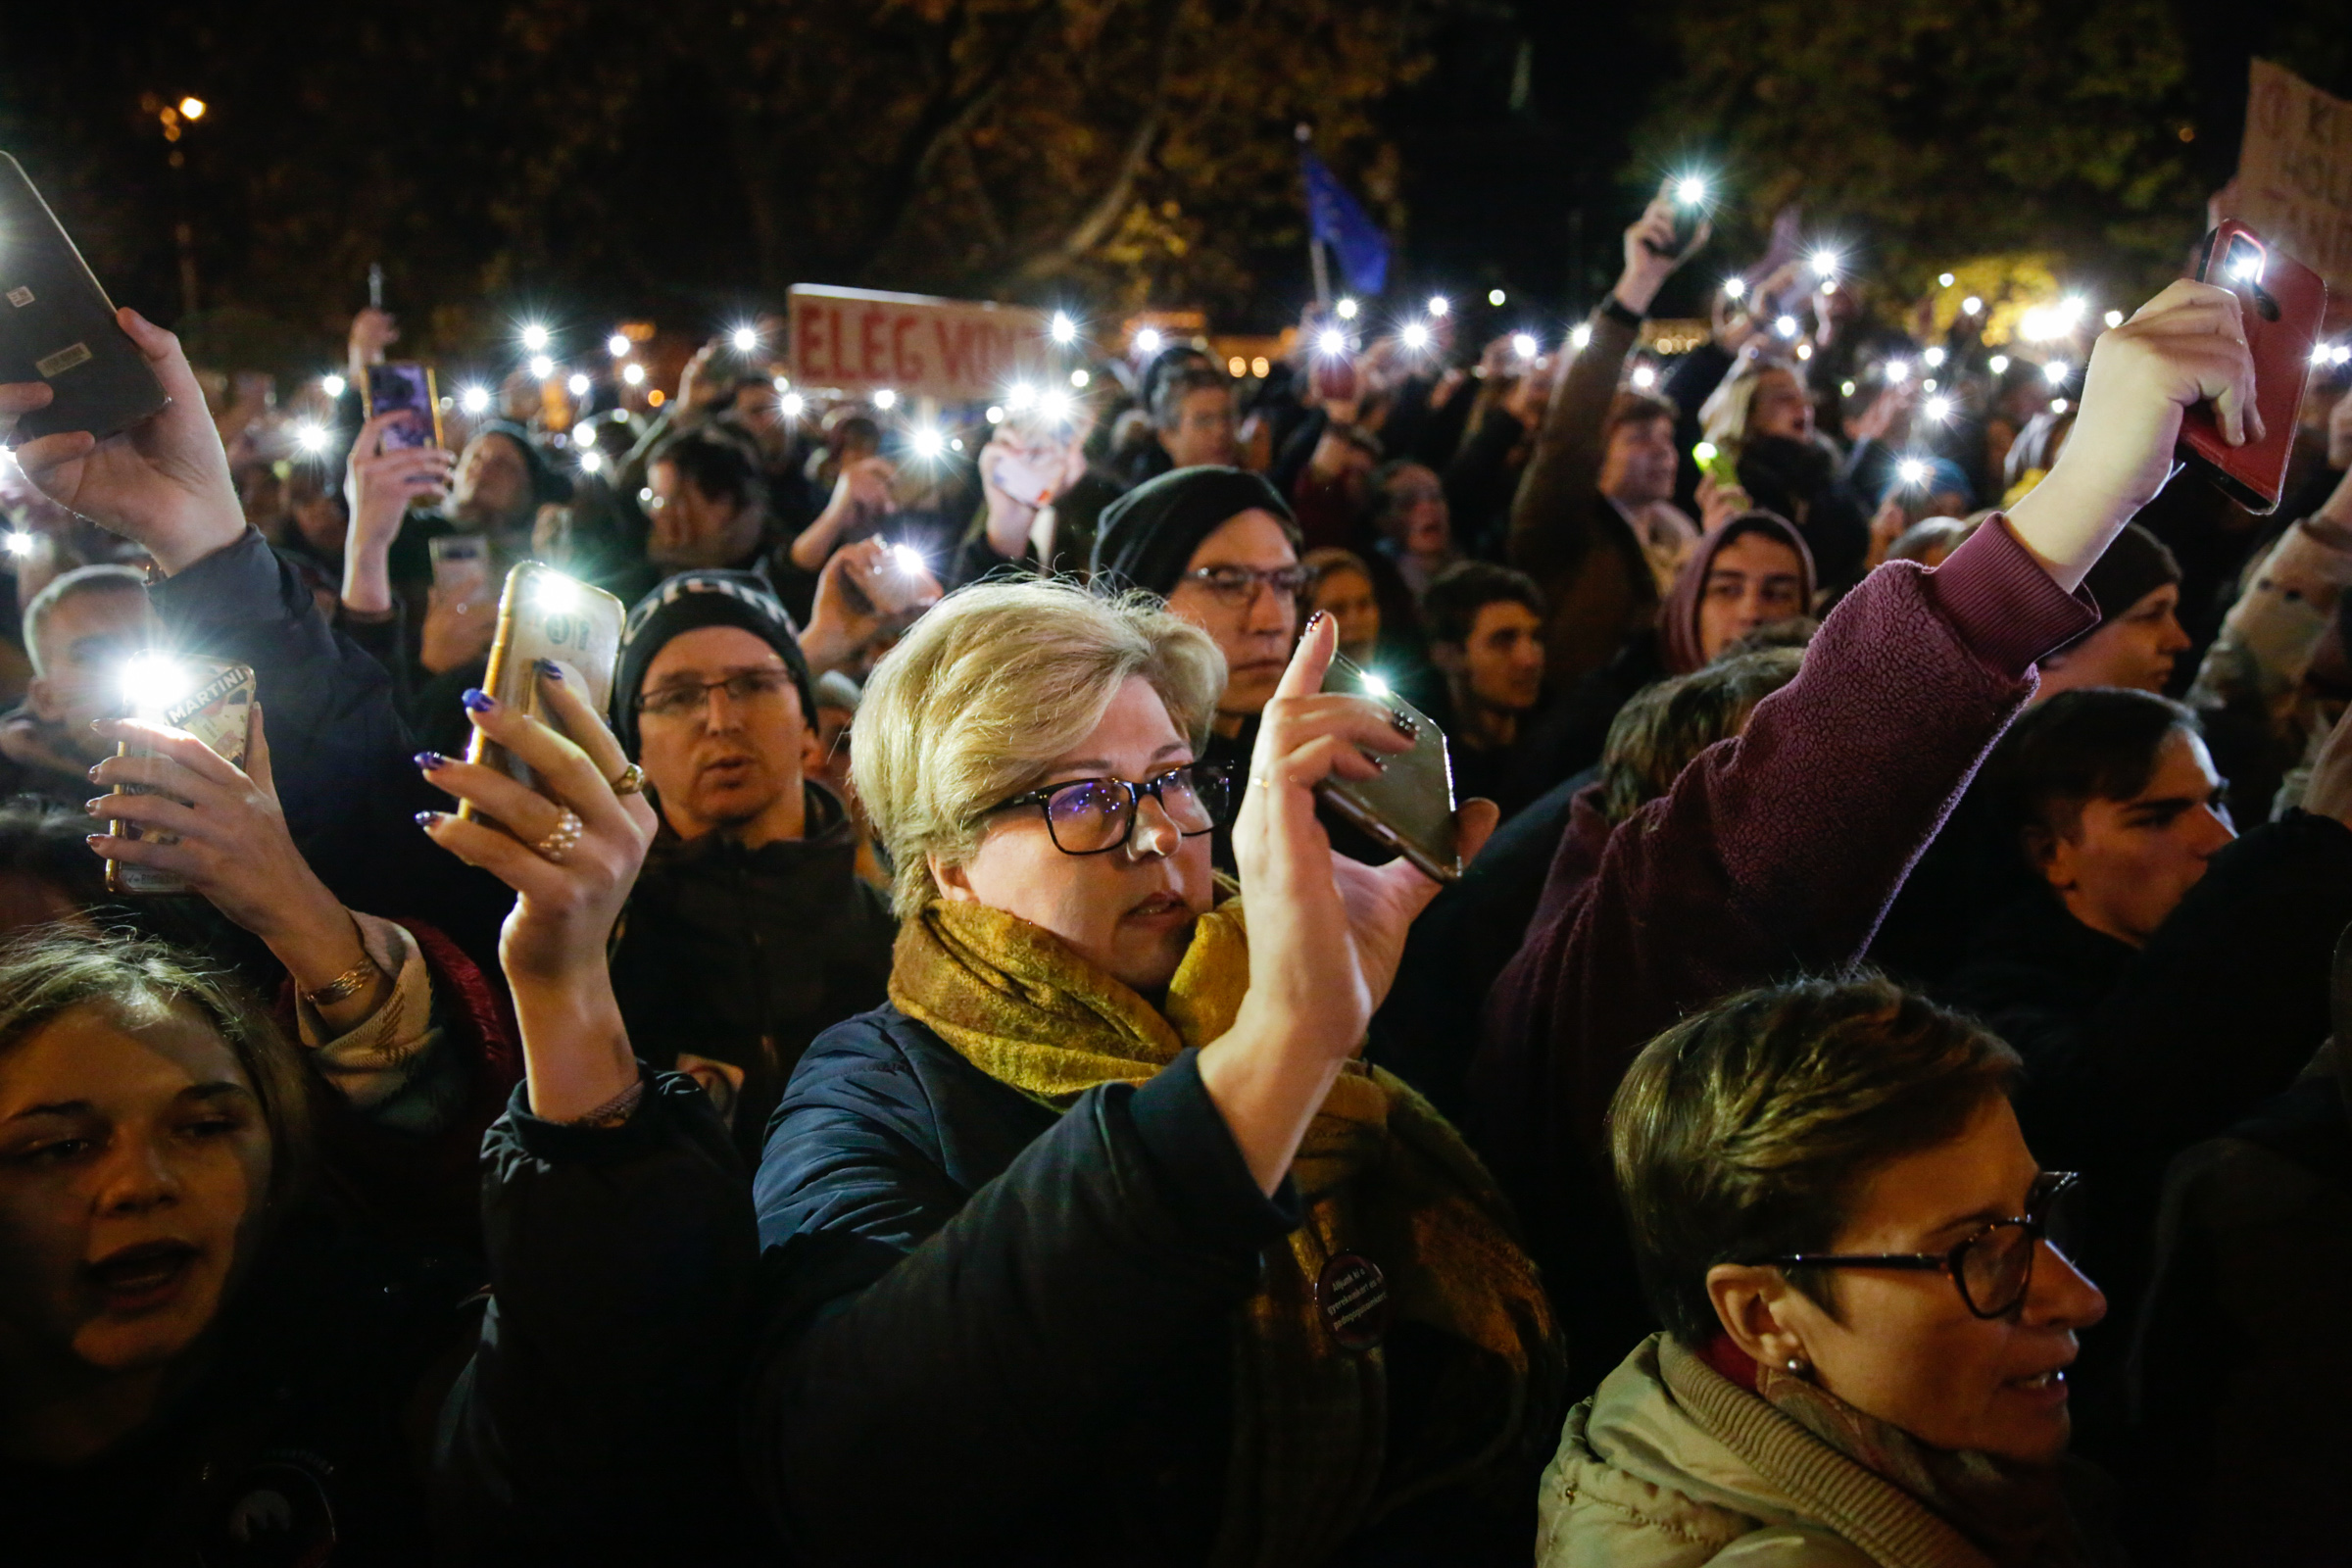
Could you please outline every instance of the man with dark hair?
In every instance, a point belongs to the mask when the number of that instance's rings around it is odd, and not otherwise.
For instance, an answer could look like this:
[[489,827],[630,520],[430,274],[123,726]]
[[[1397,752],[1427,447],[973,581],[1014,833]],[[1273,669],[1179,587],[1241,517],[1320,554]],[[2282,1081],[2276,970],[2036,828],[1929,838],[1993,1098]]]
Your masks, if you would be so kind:
[[1612,400],[1600,428],[1601,460],[1597,482],[1599,493],[1634,529],[1661,595],[1669,590],[1682,562],[1700,536],[1697,526],[1673,501],[1680,463],[1674,436],[1679,414],[1674,404],[1652,394],[1622,388]]
[[646,511],[652,526],[646,553],[653,564],[671,570],[756,567],[765,543],[768,488],[754,452],[741,442],[710,428],[689,430],[670,437],[654,450],[648,462]]
[[1449,566],[1434,580],[1422,604],[1432,661],[1446,678],[1448,713],[1442,719],[1451,746],[1457,796],[1495,799],[1507,818],[1527,801],[1503,798],[1523,719],[1541,700],[1544,677],[1544,597],[1534,581],[1523,573],[1489,563],[1472,561]]
[[1238,423],[1231,378],[1213,364],[1187,365],[1160,380],[1150,405],[1153,432],[1172,468],[1205,466],[1231,466],[1238,452]]
[[747,572],[691,570],[668,579],[631,610],[613,684],[613,732],[642,773],[662,820],[617,930],[612,960],[614,990],[639,1056],[700,1079],[733,1125],[739,1146],[756,1160],[767,1116],[802,1052],[818,1031],[882,1001],[894,931],[881,894],[857,876],[858,832],[845,805],[818,782],[814,683],[789,616],[764,581]]
[[[2301,809],[2236,837],[2192,710],[2144,691],[2107,688],[2068,691],[2026,711],[1993,752],[1981,784],[1992,826],[2034,886],[1984,921],[1967,958],[1938,989],[1940,999],[1978,1014],[2020,1051],[2027,1069],[2016,1106],[2033,1150],[2049,1168],[2082,1170],[2095,1216],[2086,1242],[2088,1265],[2128,1321],[2137,1298],[2164,1170],[2175,1154],[2224,1129],[2290,1083],[2329,1029],[2328,978],[2334,941],[2352,917],[2352,737],[2338,725]],[[2085,1369],[2094,1392],[2082,1402],[2095,1428],[2115,1418],[2094,1391],[2111,1388],[2120,1362],[2103,1357]]]

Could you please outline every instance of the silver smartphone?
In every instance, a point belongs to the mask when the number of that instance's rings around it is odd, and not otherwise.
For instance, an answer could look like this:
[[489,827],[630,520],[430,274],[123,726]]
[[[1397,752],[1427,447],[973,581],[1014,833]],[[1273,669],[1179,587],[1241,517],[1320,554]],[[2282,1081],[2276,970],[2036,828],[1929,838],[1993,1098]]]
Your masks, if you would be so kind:
[[1319,787],[1320,797],[1345,819],[1377,840],[1390,846],[1434,879],[1449,883],[1461,874],[1450,760],[1446,739],[1437,723],[1397,697],[1380,677],[1336,653],[1322,684],[1322,691],[1371,698],[1393,713],[1404,715],[1415,725],[1415,745],[1402,754],[1380,754],[1387,766],[1377,778],[1360,782],[1332,778]]

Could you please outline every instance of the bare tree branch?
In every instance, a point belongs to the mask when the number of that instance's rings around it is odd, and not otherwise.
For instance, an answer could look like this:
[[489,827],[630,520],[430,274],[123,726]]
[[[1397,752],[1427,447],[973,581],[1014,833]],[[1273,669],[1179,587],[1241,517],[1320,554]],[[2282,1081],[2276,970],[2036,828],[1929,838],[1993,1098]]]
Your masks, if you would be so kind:
[[1191,0],[1172,0],[1162,24],[1158,67],[1152,94],[1102,190],[1058,241],[1016,262],[1007,271],[1008,278],[1025,282],[1048,276],[1070,265],[1100,241],[1126,210],[1138,178],[1164,123],[1177,55],[1177,42]]

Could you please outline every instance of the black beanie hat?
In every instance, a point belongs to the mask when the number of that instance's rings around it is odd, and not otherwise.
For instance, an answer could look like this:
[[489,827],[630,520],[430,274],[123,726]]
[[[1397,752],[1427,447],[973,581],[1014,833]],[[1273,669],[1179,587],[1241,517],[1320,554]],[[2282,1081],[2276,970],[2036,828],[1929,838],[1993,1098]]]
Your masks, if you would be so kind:
[[1216,529],[1241,513],[1259,509],[1276,516],[1297,549],[1303,541],[1292,511],[1272,484],[1260,475],[1236,468],[1206,466],[1179,468],[1151,479],[1108,505],[1101,515],[1090,567],[1095,578],[1109,578],[1115,586],[1140,588],[1166,598],[1173,592],[1196,549]]
[[466,444],[485,435],[503,436],[517,445],[524,460],[535,504],[569,502],[573,495],[573,486],[555,466],[547,454],[523,426],[506,419],[493,419],[475,426]]
[[624,624],[612,693],[613,731],[628,757],[635,760],[640,753],[637,701],[647,668],[664,645],[685,632],[713,625],[739,626],[767,642],[781,656],[799,693],[804,720],[813,724],[816,711],[812,683],[792,617],[763,579],[748,571],[697,570],[679,573],[659,584],[631,610]]
[[2143,525],[2129,522],[2085,574],[2082,586],[2089,591],[2101,614],[2099,624],[2064,646],[2069,648],[2125,613],[2141,599],[2158,588],[2181,581],[2181,569],[2170,549]]

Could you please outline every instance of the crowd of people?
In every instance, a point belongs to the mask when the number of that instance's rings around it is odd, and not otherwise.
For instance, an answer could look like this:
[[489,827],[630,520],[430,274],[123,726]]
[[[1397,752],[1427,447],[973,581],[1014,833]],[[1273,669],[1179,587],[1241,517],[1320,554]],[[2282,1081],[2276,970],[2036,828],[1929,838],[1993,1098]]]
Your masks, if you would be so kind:
[[[2352,398],[2317,355],[2284,507],[2261,518],[2174,466],[2183,414],[2209,403],[2231,445],[2262,434],[2240,293],[2185,280],[2027,357],[1975,301],[1940,327],[1818,260],[1769,257],[1719,290],[1707,339],[1668,359],[1642,333],[1659,290],[1703,248],[1663,195],[1626,230],[1618,283],[1572,333],[1457,350],[1445,315],[1387,335],[1313,313],[1290,356],[1245,377],[1191,341],[1103,360],[1088,383],[935,416],[788,382],[713,342],[658,410],[514,381],[437,445],[403,445],[355,390],[398,339],[381,310],[353,321],[350,377],[288,401],[192,368],[170,332],[120,313],[172,402],[123,434],[25,437],[0,468],[17,585],[0,811],[0,1488],[22,1563],[800,1562],[2041,1565],[2339,1561],[2352,1516],[2337,1283],[2352,1216]],[[527,561],[626,603],[608,705],[555,662],[492,681],[502,583]],[[1449,747],[1461,874],[1442,883],[1332,807],[1435,727]],[[253,671],[243,747],[207,745],[123,682],[159,660]],[[51,401],[39,382],[0,386],[0,428]],[[1327,691],[1342,656],[1379,679]]]

